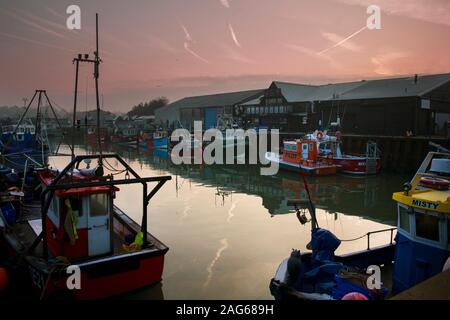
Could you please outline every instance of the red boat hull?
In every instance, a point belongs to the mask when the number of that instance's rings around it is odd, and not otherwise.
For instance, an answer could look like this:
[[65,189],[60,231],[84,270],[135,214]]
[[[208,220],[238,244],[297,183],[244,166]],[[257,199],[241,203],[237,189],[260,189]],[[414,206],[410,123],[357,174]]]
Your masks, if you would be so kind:
[[[56,297],[67,296],[79,300],[103,299],[109,297],[125,293],[161,282],[164,263],[164,254],[159,256],[147,257],[129,261],[122,261],[114,263],[109,262],[102,265],[80,266],[81,272],[81,289],[66,290],[67,276],[62,277],[56,275],[48,282],[43,299],[50,299],[54,296]],[[37,279],[35,274],[36,270],[31,270],[32,278]],[[36,287],[37,294],[42,295],[42,290],[38,287]],[[46,275],[41,274],[40,279],[46,279]]]
[[379,159],[376,160],[376,172],[368,172],[367,169],[366,158],[348,158],[332,158],[333,164],[334,164],[340,167],[340,172],[350,174],[364,175],[371,174],[376,174],[380,172],[381,168],[381,160]]

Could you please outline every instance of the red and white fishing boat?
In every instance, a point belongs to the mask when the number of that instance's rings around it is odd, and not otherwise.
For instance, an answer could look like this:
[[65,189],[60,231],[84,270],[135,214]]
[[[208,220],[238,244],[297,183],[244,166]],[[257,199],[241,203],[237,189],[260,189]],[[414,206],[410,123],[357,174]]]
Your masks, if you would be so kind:
[[319,176],[336,174],[337,170],[337,167],[331,159],[321,158],[318,155],[318,141],[314,139],[300,139],[292,141],[284,141],[282,155],[271,152],[267,152],[265,156],[266,160],[277,163],[281,169],[299,172],[306,174]]
[[375,142],[368,142],[366,145],[366,152],[362,155],[350,155],[343,152],[341,148],[341,134],[338,130],[334,135],[327,134],[327,131],[316,131],[312,134],[306,136],[308,139],[316,141],[318,150],[318,159],[330,160],[339,167],[339,172],[348,174],[363,175],[376,174],[380,172],[381,168],[381,162],[380,153]]
[[[99,299],[132,291],[161,281],[164,263],[164,256],[168,250],[167,246],[147,232],[147,206],[152,197],[166,181],[170,180],[171,176],[142,178],[119,156],[115,154],[78,156],[61,171],[45,169],[36,172],[41,201],[33,204],[21,204],[15,202],[16,219],[7,221],[1,213],[1,220],[4,227],[1,231],[3,243],[10,256],[6,258],[17,257],[28,271],[34,292],[42,299],[67,297],[79,299]],[[114,204],[114,199],[119,189],[115,186],[139,183],[143,185],[143,212],[141,226]],[[112,175],[104,176],[101,163],[106,159],[115,159],[120,163],[132,174],[134,178],[114,180]],[[79,268],[79,288],[68,287],[68,279],[74,273],[73,268]],[[98,159],[98,166],[93,169],[85,168],[80,170],[80,164],[86,160],[87,166],[94,159]],[[159,182],[151,192],[147,193],[147,182]]]

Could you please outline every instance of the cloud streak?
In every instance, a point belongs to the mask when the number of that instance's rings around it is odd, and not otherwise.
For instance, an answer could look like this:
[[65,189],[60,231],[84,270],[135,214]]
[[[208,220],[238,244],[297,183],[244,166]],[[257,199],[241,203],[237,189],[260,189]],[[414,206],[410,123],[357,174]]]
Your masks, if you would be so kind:
[[58,37],[64,39],[64,35],[61,34],[48,28],[27,19],[22,18],[21,16],[13,12],[8,10],[4,10],[5,13],[17,20],[33,28],[38,29],[50,35]]
[[210,62],[206,59],[201,56],[191,49],[188,42],[184,42],[184,49],[193,56],[199,60],[205,63],[209,64]]
[[236,33],[235,33],[233,28],[231,24],[229,22],[228,26],[230,33],[234,43],[235,43],[236,46],[241,47],[241,45],[237,38]]
[[222,5],[223,6],[226,8],[230,8],[230,4],[228,0],[220,0],[220,2]]
[[360,47],[348,41],[351,39],[366,29],[367,29],[367,26],[364,26],[364,27],[360,29],[343,39],[340,39],[340,36],[337,35],[332,33],[322,33],[323,36],[328,39],[334,42],[336,42],[334,45],[319,52],[318,51],[319,56],[337,47],[341,46],[349,50],[354,51],[361,51]]
[[193,40],[189,32],[185,26],[183,25],[181,25],[181,27],[185,35],[186,42],[187,41],[193,41]]
[[64,51],[72,53],[76,53],[76,51],[63,47],[58,46],[51,44],[46,43],[41,41],[38,41],[31,39],[19,36],[12,34],[5,33],[0,31],[0,35],[13,39],[22,41],[35,44],[35,45],[47,47]]

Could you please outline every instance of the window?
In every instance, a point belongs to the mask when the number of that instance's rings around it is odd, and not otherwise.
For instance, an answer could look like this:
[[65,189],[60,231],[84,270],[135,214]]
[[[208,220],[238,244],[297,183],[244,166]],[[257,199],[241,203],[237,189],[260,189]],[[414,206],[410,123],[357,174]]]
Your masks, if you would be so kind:
[[409,214],[406,208],[402,206],[400,206],[398,207],[399,217],[399,227],[403,230],[409,233],[410,231],[410,225]]
[[312,151],[313,151],[314,145],[315,144],[311,143],[309,145],[309,150]]
[[53,196],[50,206],[50,210],[54,215],[58,217],[59,215],[59,198],[57,196]]
[[108,204],[108,200],[109,198],[107,194],[95,194],[90,196],[90,216],[99,216],[108,214],[108,209],[109,205]]
[[70,201],[70,205],[74,214],[80,217],[83,215],[82,204],[82,199],[79,197],[69,197],[68,200]]
[[447,222],[447,243],[450,244],[450,219],[448,219]]
[[416,213],[415,222],[416,220],[416,236],[426,239],[435,241],[439,241],[439,219],[434,216],[426,214]]

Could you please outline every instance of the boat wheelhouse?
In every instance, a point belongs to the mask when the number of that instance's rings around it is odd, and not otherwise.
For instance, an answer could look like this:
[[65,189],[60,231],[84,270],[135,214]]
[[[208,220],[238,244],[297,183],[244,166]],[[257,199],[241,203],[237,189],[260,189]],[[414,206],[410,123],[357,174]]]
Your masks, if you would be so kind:
[[397,202],[398,218],[398,226],[397,241],[393,279],[393,294],[399,293],[417,284],[442,271],[442,267],[450,255],[450,153],[429,153],[411,182],[404,185],[404,192],[393,193],[393,199]]
[[[308,222],[303,210],[308,210],[311,216],[312,226],[312,237],[308,247],[312,252],[302,253],[295,249],[289,258],[283,260],[270,283],[271,294],[277,299],[307,299],[320,300],[341,299],[347,294],[356,292],[366,299],[383,299],[388,296],[396,295],[444,271],[445,265],[449,263],[450,251],[450,153],[430,153],[427,156],[411,182],[404,185],[404,191],[393,194],[393,199],[398,203],[397,228],[391,228],[369,232],[366,236],[368,240],[367,250],[335,256],[334,251],[341,245],[341,240],[327,230],[319,227],[315,215],[315,208],[312,203],[304,200],[291,200],[290,204],[296,207],[297,216],[302,224]],[[388,244],[372,248],[370,244],[370,234],[390,232],[390,240]],[[368,279],[374,267],[380,267],[382,283],[378,287],[370,286]],[[395,242],[392,235],[396,229]]]
[[152,143],[152,147],[155,149],[168,149],[169,147],[169,139],[167,131],[163,131],[159,130],[153,133]]
[[267,152],[265,156],[267,161],[278,163],[279,168],[314,175],[329,175],[336,174],[337,170],[337,166],[328,159],[318,159],[318,145],[316,140],[312,139],[299,139],[294,141],[283,141],[283,151],[281,156],[272,152]]
[[[98,299],[120,294],[157,283],[162,279],[164,260],[168,247],[147,231],[147,207],[150,200],[167,180],[171,180],[170,176],[142,178],[117,154],[76,156],[61,172],[49,169],[39,170],[37,174],[41,191],[40,195],[41,201],[27,206],[20,205],[14,210],[20,214],[14,221],[6,221],[3,209],[1,216],[3,224],[2,239],[10,256],[20,257],[28,271],[35,291],[41,299],[64,296],[68,296],[79,299]],[[114,198],[119,190],[116,186],[139,183],[143,186],[143,207],[142,221],[140,225],[114,204]],[[105,159],[116,159],[134,178],[114,180],[112,175],[104,176],[100,164]],[[70,290],[67,285],[67,279],[73,273],[66,271],[75,266],[80,269],[80,288]],[[155,187],[149,194],[146,185],[150,182],[158,182]],[[89,168],[89,162],[96,159],[100,165],[93,169]],[[87,168],[80,169],[80,165],[86,160]]]
[[1,141],[5,151],[9,153],[20,152],[21,150],[32,149],[36,148],[36,133],[34,124],[21,124],[17,126],[10,125],[2,127]]

